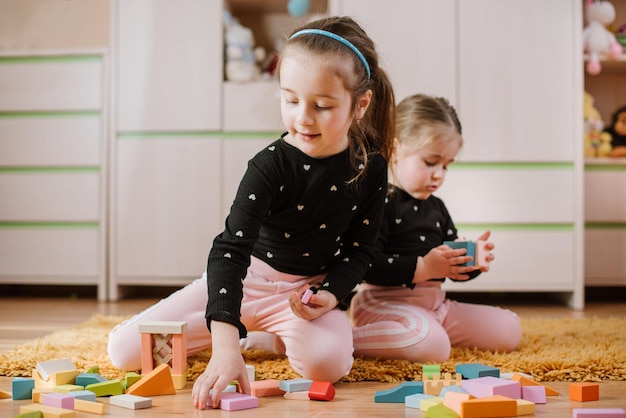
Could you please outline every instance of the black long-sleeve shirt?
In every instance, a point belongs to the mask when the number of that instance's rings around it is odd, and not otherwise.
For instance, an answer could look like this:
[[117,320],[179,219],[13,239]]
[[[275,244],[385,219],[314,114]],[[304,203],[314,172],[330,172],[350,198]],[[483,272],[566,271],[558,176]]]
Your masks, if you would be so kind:
[[[412,282],[416,269],[418,257],[426,255],[431,249],[440,245],[447,240],[456,240],[458,232],[446,207],[442,200],[432,195],[424,200],[416,199],[401,189],[390,187],[392,191],[387,197],[384,212],[384,217],[376,247],[375,259],[371,269],[367,272],[364,281],[371,284],[386,286],[414,286]],[[477,270],[469,273],[470,278],[474,278],[481,272]],[[430,280],[442,281],[446,278],[434,278]]]
[[240,319],[243,280],[252,255],[284,273],[307,276],[327,274],[320,287],[334,294],[339,301],[345,298],[363,277],[373,258],[375,241],[378,235],[383,213],[387,179],[386,161],[378,154],[371,156],[363,177],[356,182],[347,184],[358,172],[351,163],[349,149],[328,158],[317,159],[308,156],[281,138],[260,151],[249,163],[226,221],[224,231],[215,238],[208,258],[207,273],[208,286],[207,325],[213,320],[228,322],[238,327],[242,338],[247,332]]

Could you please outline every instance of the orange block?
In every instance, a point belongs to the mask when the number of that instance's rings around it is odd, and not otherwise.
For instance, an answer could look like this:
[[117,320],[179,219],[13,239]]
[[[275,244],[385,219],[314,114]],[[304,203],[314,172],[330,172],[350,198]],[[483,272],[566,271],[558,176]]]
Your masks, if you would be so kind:
[[590,382],[577,382],[575,383],[571,383],[569,387],[570,396],[570,400],[582,402],[599,400],[599,384]]
[[125,391],[126,394],[131,394],[139,396],[144,396],[148,397],[153,396],[174,394],[176,393],[173,382],[169,366],[168,364],[164,363],[155,368],[148,374],[144,376],[138,381]]
[[[280,382],[275,379],[268,379],[270,380],[254,381],[250,382],[251,391],[251,395],[258,398],[263,397],[267,397],[279,395],[283,395],[285,392],[279,388]],[[308,393],[307,396],[308,399]]]
[[512,380],[517,381],[519,382],[521,386],[545,386],[546,390],[546,395],[549,396],[558,396],[559,392],[547,386],[530,379],[527,378],[517,373],[513,373]]
[[500,395],[495,395],[493,396],[472,399],[460,402],[460,411],[459,415],[464,418],[478,418],[501,417],[508,417],[517,416],[517,400]]

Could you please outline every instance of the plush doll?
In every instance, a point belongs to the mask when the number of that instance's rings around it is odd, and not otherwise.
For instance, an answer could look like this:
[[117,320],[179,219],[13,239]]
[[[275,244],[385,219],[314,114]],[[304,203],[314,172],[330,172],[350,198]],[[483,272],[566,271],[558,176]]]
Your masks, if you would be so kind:
[[586,15],[588,23],[583,32],[583,45],[584,51],[588,53],[589,57],[586,69],[589,74],[596,75],[600,73],[601,69],[600,60],[607,57],[616,58],[621,55],[622,49],[614,34],[605,27],[615,20],[615,10],[613,5],[608,1],[597,1],[587,0],[586,4]]
[[260,77],[260,69],[258,63],[265,58],[264,48],[254,47],[255,42],[253,33],[250,29],[245,27],[227,11],[224,11],[225,49],[225,77],[227,81],[243,82],[255,80]]
[[611,143],[612,149],[608,156],[615,157],[626,157],[626,105],[616,110],[612,117],[610,126],[604,131],[611,136]]
[[600,114],[594,104],[594,99],[592,95],[584,91],[584,108],[583,112],[584,118],[584,153],[585,157],[599,157],[611,155],[611,137],[609,133],[603,131],[604,124]]

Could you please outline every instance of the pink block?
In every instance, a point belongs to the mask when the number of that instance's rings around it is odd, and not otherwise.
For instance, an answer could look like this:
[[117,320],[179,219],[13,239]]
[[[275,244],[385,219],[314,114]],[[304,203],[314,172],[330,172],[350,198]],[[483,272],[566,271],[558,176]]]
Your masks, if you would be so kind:
[[230,410],[230,411],[247,409],[254,408],[258,407],[258,398],[256,397],[236,392],[224,392],[222,394],[219,408],[223,410]]
[[601,417],[622,418],[626,418],[626,411],[621,408],[602,408],[598,409],[584,408],[574,408],[572,418],[596,418]]
[[514,399],[521,399],[521,386],[519,382],[498,378],[491,376],[476,378],[462,381],[462,388],[476,398],[485,397],[496,395],[500,395]]
[[521,391],[522,389],[522,399],[530,401],[536,404],[546,404],[546,390],[545,386],[522,386]]
[[306,304],[310,301],[312,294],[313,296],[313,292],[311,289],[307,289],[304,293],[301,299],[302,303]]
[[60,408],[74,410],[74,397],[69,395],[53,392],[51,393],[43,393],[41,396],[41,403],[48,406]]

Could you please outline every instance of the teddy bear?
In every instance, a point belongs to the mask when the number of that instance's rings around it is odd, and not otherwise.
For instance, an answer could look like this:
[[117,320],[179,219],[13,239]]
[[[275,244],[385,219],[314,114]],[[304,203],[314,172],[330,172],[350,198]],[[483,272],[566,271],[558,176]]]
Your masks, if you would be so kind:
[[587,72],[591,75],[596,75],[600,73],[601,69],[600,60],[608,57],[615,58],[619,57],[622,52],[622,47],[617,41],[616,36],[605,27],[613,22],[616,16],[614,6],[608,1],[599,1],[587,0],[586,5],[586,16],[588,24],[583,31],[583,50],[588,53],[589,58],[586,67]]
[[594,105],[594,99],[592,95],[584,91],[584,108],[583,112],[584,118],[584,153],[585,157],[602,157],[609,156],[612,150],[611,141],[611,135],[603,130],[604,125],[600,113]]
[[225,67],[225,79],[229,81],[240,82],[252,81],[259,78],[261,73],[259,63],[265,59],[265,52],[263,48],[254,46],[255,42],[253,33],[250,28],[245,27],[228,11],[224,11]]

